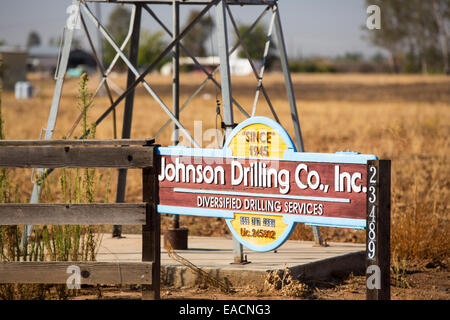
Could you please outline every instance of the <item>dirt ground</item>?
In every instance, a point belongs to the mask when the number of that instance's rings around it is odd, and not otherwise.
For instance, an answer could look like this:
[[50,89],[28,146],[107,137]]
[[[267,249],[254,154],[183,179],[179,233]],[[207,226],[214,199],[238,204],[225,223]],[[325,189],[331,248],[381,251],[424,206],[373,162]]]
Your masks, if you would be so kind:
[[[289,289],[285,287],[278,290],[271,288],[257,290],[249,287],[243,288],[233,288],[232,292],[225,293],[216,288],[204,287],[179,288],[162,286],[161,291],[161,300],[187,300],[191,299],[210,300],[362,300],[366,298],[365,276],[357,276],[352,275],[343,279],[335,279],[328,281],[301,283],[294,283]],[[391,274],[391,300],[450,300],[450,284],[449,259],[442,261],[434,260],[411,263],[397,270],[393,267]],[[141,299],[140,288],[136,287],[101,287],[100,289],[92,288],[82,288],[75,300],[93,300],[100,299],[104,300]]]
[[[448,260],[450,249],[449,231],[450,185],[449,173],[450,135],[449,117],[450,113],[450,78],[445,76],[373,75],[326,75],[292,74],[305,147],[308,152],[331,152],[351,150],[378,155],[380,159],[392,159],[391,249],[392,262],[407,260],[406,266],[393,265],[391,276],[391,299],[449,300],[449,282]],[[337,279],[327,282],[302,284],[284,291],[272,290],[261,292],[251,288],[235,288],[235,293],[225,294],[213,288],[181,288],[163,287],[161,293],[162,299],[321,299],[326,300],[341,299],[356,300],[365,298],[365,276],[351,276],[345,279]],[[38,94],[30,100],[15,100],[13,92],[2,92],[2,112],[6,139],[37,139],[46,122],[54,88],[54,80],[36,75],[29,76]],[[145,92],[141,87],[136,92],[132,138],[153,137],[167,118],[158,105]],[[210,83],[182,114],[182,119],[188,130],[193,131],[194,120],[202,120],[203,131],[216,127],[216,89]],[[65,86],[54,139],[66,136],[78,115],[78,79],[67,79]],[[278,112],[278,116],[290,135],[294,137],[282,74],[267,74],[264,84]],[[221,219],[194,217],[181,217],[180,224],[189,228],[189,235],[208,236],[229,236],[229,230]],[[86,287],[76,299],[98,299],[101,292],[101,299],[141,299],[140,288],[116,288],[104,287],[99,290]],[[249,110],[253,104],[256,84],[254,77],[234,77],[233,92],[240,104]],[[324,241],[365,242],[365,232],[332,228],[320,228]],[[127,182],[126,202],[140,202],[142,194],[140,172],[129,170]],[[32,188],[30,170],[13,171],[13,182],[18,184],[22,203],[28,201]],[[116,172],[106,173],[98,189],[98,201],[115,198]],[[181,100],[185,101],[205,78],[196,74],[183,74]],[[166,102],[170,100],[170,78],[152,75],[147,79]],[[88,116],[90,123],[96,120],[110,104],[107,97],[97,97]],[[111,114],[97,130],[97,139],[110,139],[113,135],[113,119]],[[310,227],[299,223],[290,238],[300,240],[312,240],[313,235]],[[48,184],[56,201],[61,201],[57,176]],[[157,138],[157,144],[170,145],[170,126]],[[272,117],[267,104],[261,99],[257,115]],[[123,233],[140,233],[140,226],[124,227]],[[120,133],[123,106],[117,109],[118,137]],[[125,75],[117,75],[113,80],[124,88],[126,79]],[[98,79],[94,75],[90,81],[90,92],[94,91]],[[170,219],[162,218],[162,229],[170,226]],[[239,122],[245,118],[237,110],[234,121]],[[72,135],[80,136],[78,128]],[[108,176],[111,182],[111,189],[106,181]],[[112,232],[108,225],[104,232]],[[203,147],[212,141],[206,140]]]

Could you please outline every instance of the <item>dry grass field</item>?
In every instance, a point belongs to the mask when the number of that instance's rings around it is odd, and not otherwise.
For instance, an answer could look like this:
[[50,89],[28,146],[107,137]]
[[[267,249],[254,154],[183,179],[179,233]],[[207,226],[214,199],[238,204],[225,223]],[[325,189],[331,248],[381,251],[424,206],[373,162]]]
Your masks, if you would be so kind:
[[[450,253],[449,227],[450,187],[450,78],[443,76],[365,75],[324,75],[294,74],[293,79],[305,147],[307,152],[334,152],[346,150],[375,154],[380,158],[392,160],[392,211],[391,242],[393,265],[401,260],[416,261],[433,260],[445,265]],[[12,92],[3,92],[2,108],[6,139],[37,139],[46,123],[53,93],[54,81],[30,74],[37,95],[29,100],[16,100]],[[152,137],[168,118],[157,104],[140,86],[137,91],[133,117],[132,138]],[[192,129],[195,121],[201,120],[203,132],[216,127],[216,88],[209,83],[181,114],[181,119],[188,129]],[[54,138],[65,137],[79,114],[77,107],[78,79],[68,79],[65,85]],[[264,83],[283,125],[294,139],[289,109],[282,74],[272,73],[265,76]],[[191,235],[227,235],[229,231],[222,220],[182,216],[181,224],[188,227]],[[237,101],[250,113],[257,83],[253,77],[233,77],[233,93]],[[321,228],[323,237],[327,241],[365,242],[365,232],[331,228]],[[151,75],[146,79],[166,104],[171,108],[171,78]],[[181,76],[181,105],[204,80],[203,75],[194,73]],[[140,172],[130,171],[127,187],[127,201],[139,201],[141,194]],[[18,183],[24,199],[30,196],[32,185],[30,181],[31,170],[15,171],[14,182]],[[94,121],[109,106],[108,97],[96,97],[88,113],[89,121]],[[111,114],[97,129],[96,138],[112,138],[114,133]],[[311,228],[299,224],[292,235],[293,239],[312,240]],[[256,115],[272,117],[270,111],[261,94]],[[170,125],[157,140],[157,144],[170,145],[171,129]],[[120,137],[123,102],[117,109],[118,134]],[[126,78],[122,75],[117,75],[111,79],[123,88]],[[111,172],[110,198],[114,199],[115,172]],[[91,92],[95,89],[99,77],[92,76],[89,85]],[[235,123],[244,120],[244,116],[235,109]],[[203,141],[203,147],[211,145],[212,141]],[[104,199],[104,191],[100,188],[99,198]],[[78,128],[73,135],[81,135]]]
[[[403,259],[443,257],[448,255],[450,247],[448,213],[450,194],[449,190],[450,122],[450,78],[443,76],[346,75],[323,75],[293,74],[293,79],[305,148],[309,152],[333,152],[347,150],[375,154],[382,158],[392,160],[392,256]],[[29,75],[36,90],[36,97],[28,100],[16,100],[12,92],[3,92],[3,114],[6,139],[37,139],[46,123],[55,83],[50,79],[44,79],[37,75]],[[133,117],[132,138],[153,137],[168,117],[142,87],[138,87]],[[216,88],[209,83],[181,114],[181,119],[189,131],[193,129],[194,121],[202,121],[202,132],[216,127]],[[78,79],[68,79],[65,84],[54,139],[66,136],[79,114],[77,106]],[[284,126],[294,139],[289,109],[282,75],[274,73],[265,77],[264,84]],[[253,77],[233,77],[233,92],[237,101],[249,112],[253,103],[256,83]],[[182,217],[182,223],[189,227],[191,234],[225,234],[227,229],[222,222],[205,219]],[[361,231],[321,228],[325,240],[364,242],[365,234]],[[171,78],[151,75],[146,79],[166,104],[171,107]],[[204,79],[203,74],[184,74],[181,79],[181,105],[194,92]],[[130,171],[127,187],[127,201],[138,201],[141,194],[139,172]],[[32,188],[29,171],[20,170],[15,176],[15,182],[19,183],[22,196],[29,197]],[[108,97],[95,97],[94,104],[88,112],[89,121],[94,122],[108,106]],[[113,138],[113,124],[111,114],[97,128],[97,138]],[[312,239],[310,228],[299,225],[293,235],[294,239]],[[261,94],[257,109],[257,115],[272,116]],[[162,145],[170,145],[171,124],[156,141]],[[117,109],[117,128],[120,137],[123,103]],[[124,87],[125,75],[117,75],[111,79],[120,86]],[[95,90],[99,78],[93,75],[89,85],[91,93]],[[239,122],[246,118],[235,109],[235,121]],[[205,140],[202,147],[214,145],[213,140]],[[110,193],[114,195],[114,173],[112,173],[112,185]],[[73,135],[81,135],[79,127]],[[182,139],[182,143],[189,145],[188,141]]]

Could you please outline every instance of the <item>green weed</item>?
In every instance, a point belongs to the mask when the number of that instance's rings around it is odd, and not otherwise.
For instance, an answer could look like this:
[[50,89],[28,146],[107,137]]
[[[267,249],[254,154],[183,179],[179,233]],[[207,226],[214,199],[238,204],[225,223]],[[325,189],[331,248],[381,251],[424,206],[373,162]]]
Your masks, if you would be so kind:
[[[25,246],[21,247],[21,240],[23,233],[23,226],[0,226],[0,261],[94,261],[98,250],[98,245],[101,238],[101,230],[96,226],[70,225],[45,226],[34,226],[32,233]],[[41,187],[40,202],[45,203],[61,202],[66,203],[95,203],[99,197],[97,193],[98,187],[105,176],[96,169],[61,169],[59,175],[55,173],[48,176],[45,171],[34,178]],[[0,299],[43,299],[55,297],[59,299],[66,299],[76,295],[78,290],[70,290],[64,285],[46,285],[40,284],[36,285],[24,284],[0,284]],[[90,106],[91,95],[87,90],[88,77],[85,73],[81,78],[80,83],[78,108],[82,111],[83,115],[81,123],[83,134],[87,139],[95,139],[95,125],[88,125],[87,112]],[[18,191],[18,186],[12,183],[11,170],[0,169],[0,203],[22,202]],[[111,170],[107,174],[105,195],[100,201],[107,201],[109,191]],[[1,99],[0,101],[0,139],[5,139],[1,114]]]

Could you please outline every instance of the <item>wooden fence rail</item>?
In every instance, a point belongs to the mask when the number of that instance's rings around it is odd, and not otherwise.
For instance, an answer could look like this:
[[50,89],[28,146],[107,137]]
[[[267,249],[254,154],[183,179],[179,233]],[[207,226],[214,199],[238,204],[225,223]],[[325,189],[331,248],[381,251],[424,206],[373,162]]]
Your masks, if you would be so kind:
[[39,146],[35,147],[29,146],[24,147],[0,147],[0,168],[144,168],[153,166],[153,148],[145,147],[72,147],[68,146],[64,147],[55,147]]
[[109,224],[132,225],[142,225],[146,224],[146,204],[143,203],[139,204],[119,203],[111,204],[50,204],[11,204],[0,204],[0,225],[68,225],[72,224],[79,225],[98,225]]
[[33,146],[33,147],[40,146],[101,146],[129,146],[133,145],[146,146],[150,146],[154,144],[154,139],[121,139],[103,140],[91,139],[69,140],[64,139],[62,140],[0,140],[0,147],[4,147]]
[[[120,168],[129,169],[138,168],[142,169],[143,193],[143,202],[131,204],[127,203],[59,204],[0,204],[0,225],[73,225],[126,224],[142,225],[142,262],[135,263],[127,262],[87,262],[75,261],[53,262],[0,262],[0,283],[37,283],[68,284],[69,277],[78,277],[80,284],[142,284],[142,299],[160,299],[160,218],[156,211],[158,196],[158,182],[156,162],[156,149],[151,140],[145,139],[138,140],[124,139],[121,140],[108,140],[82,141],[60,140],[52,142],[34,141],[0,141],[0,168]],[[133,146],[138,144],[144,145],[139,147]]]
[[81,284],[87,284],[91,285],[98,284],[105,284],[109,285],[120,284],[152,284],[152,276],[153,262],[92,262],[70,261],[62,262],[0,262],[0,283],[18,283],[35,284],[39,283],[46,284],[66,284],[68,279],[74,272],[73,267],[78,267],[80,271],[80,276]]

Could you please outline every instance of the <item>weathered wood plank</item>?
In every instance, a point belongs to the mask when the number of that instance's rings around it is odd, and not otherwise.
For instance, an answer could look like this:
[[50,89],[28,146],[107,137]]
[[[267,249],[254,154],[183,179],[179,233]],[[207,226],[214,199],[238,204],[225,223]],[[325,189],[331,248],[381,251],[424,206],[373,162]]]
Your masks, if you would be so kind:
[[160,245],[160,239],[161,235],[160,226],[160,216],[156,209],[159,200],[159,189],[158,172],[159,165],[157,162],[154,168],[146,168],[142,170],[143,192],[143,201],[147,203],[147,209],[146,218],[147,224],[142,226],[142,261],[154,261],[153,280],[153,285],[151,286],[142,285],[142,300],[155,300],[160,299]]
[[0,148],[0,168],[144,168],[153,166],[154,157],[153,147],[55,147],[51,147],[40,146],[36,147],[17,147],[13,148],[5,147]]
[[89,225],[114,224],[131,225],[144,225],[146,222],[146,204],[142,203],[138,204],[123,203],[105,204],[25,204],[0,204],[0,225],[63,225],[67,224],[78,225]]
[[22,146],[124,146],[139,145],[141,146],[146,145],[150,145],[154,143],[154,139],[110,139],[106,140],[88,139],[68,140],[62,139],[64,140],[0,140],[0,147]]
[[79,284],[144,284],[148,285],[152,283],[152,276],[153,262],[88,262],[71,261],[67,262],[0,262],[0,283],[30,283],[53,284],[66,284],[68,283],[75,284],[79,278]]

